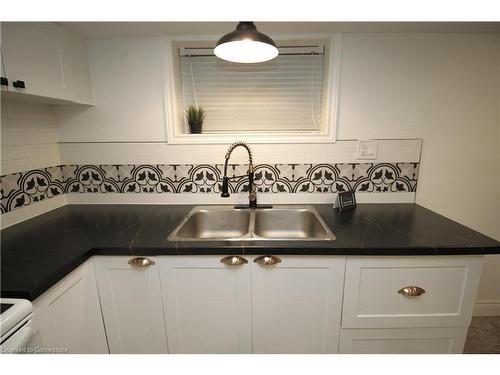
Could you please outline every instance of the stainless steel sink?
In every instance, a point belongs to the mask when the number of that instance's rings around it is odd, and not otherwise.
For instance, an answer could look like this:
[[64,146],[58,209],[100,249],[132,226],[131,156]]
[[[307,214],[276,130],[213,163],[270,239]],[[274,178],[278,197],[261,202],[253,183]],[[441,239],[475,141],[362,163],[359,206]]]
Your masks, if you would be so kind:
[[242,210],[218,208],[208,208],[198,207],[194,209],[174,232],[178,240],[185,239],[191,240],[198,239],[202,240],[239,238],[247,234],[250,222],[250,212],[247,210]]
[[201,206],[195,207],[169,236],[169,241],[210,241],[221,240],[244,241],[274,240],[291,241],[333,241],[335,237],[312,206],[297,205],[299,206],[276,206],[270,209],[235,209],[229,206]]
[[255,219],[254,232],[256,236],[271,239],[300,240],[331,240],[333,235],[323,222],[313,207],[308,208],[278,208],[259,210],[255,211]]

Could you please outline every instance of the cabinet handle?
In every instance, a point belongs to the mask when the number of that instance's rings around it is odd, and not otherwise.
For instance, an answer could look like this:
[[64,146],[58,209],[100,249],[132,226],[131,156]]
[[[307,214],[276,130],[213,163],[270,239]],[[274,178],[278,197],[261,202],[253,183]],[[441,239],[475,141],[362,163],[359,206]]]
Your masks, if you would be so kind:
[[12,82],[13,87],[17,88],[21,88],[23,89],[27,88],[25,86],[25,82],[21,80],[17,80]]
[[151,266],[155,264],[155,262],[147,258],[143,257],[135,257],[137,258],[133,258],[128,261],[128,264],[134,267],[138,267],[138,268]]
[[417,286],[406,286],[397,291],[399,292],[397,293],[404,295],[404,296],[413,297],[419,296],[425,293],[426,292],[425,289],[422,288]]
[[226,265],[238,265],[247,264],[248,262],[248,260],[240,256],[226,256],[220,260],[220,262]]
[[281,263],[281,259],[279,257],[271,255],[262,255],[264,256],[260,256],[254,259],[254,263],[257,263],[263,265],[273,265],[279,263]]

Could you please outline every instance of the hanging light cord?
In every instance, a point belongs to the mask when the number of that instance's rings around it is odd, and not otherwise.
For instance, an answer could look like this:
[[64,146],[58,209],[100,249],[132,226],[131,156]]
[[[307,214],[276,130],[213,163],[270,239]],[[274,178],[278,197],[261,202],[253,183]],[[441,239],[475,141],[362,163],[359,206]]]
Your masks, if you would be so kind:
[[2,50],[0,48],[0,52],[1,64],[2,70],[5,75],[7,75],[5,64],[5,63]]
[[194,78],[193,70],[191,60],[191,55],[189,55],[189,62],[191,77],[192,81],[192,85],[195,102],[196,106],[198,107],[197,95],[196,92]]

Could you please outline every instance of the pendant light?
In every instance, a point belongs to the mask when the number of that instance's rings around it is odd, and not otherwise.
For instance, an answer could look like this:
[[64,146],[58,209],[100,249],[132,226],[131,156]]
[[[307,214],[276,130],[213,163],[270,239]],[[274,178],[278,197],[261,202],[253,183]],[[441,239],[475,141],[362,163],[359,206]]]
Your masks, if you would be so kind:
[[214,49],[215,55],[223,60],[240,63],[258,63],[274,59],[280,53],[274,42],[271,38],[264,34],[259,32],[253,22],[239,22],[235,31],[227,34],[220,38]]

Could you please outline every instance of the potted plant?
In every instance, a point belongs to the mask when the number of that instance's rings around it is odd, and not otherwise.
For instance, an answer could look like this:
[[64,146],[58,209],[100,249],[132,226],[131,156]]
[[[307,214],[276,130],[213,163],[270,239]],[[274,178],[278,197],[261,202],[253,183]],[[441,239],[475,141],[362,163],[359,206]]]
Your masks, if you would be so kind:
[[195,105],[191,104],[186,106],[184,114],[189,126],[190,133],[194,134],[198,134],[202,132],[202,127],[204,119],[206,115],[206,111],[205,111],[204,107]]

